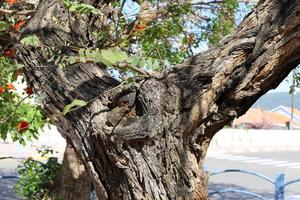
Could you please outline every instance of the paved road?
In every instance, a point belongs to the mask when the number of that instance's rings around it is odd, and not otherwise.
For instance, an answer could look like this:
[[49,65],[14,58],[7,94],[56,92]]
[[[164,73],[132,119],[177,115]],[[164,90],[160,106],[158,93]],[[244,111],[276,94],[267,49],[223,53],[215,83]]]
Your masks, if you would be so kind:
[[[207,155],[206,164],[207,170],[214,171],[233,168],[243,169],[255,171],[274,179],[277,172],[282,172],[286,174],[287,181],[300,178],[300,152],[280,152],[258,153],[229,154],[217,153]],[[209,191],[211,192],[217,189],[232,187],[254,191],[271,199],[273,196],[273,185],[263,180],[253,176],[245,174],[234,173],[232,174],[224,174],[210,177]],[[8,180],[0,180],[0,200],[17,200],[17,198],[14,194],[13,189],[13,184],[17,181],[10,179]],[[16,175],[16,168],[19,164],[18,160],[11,159],[7,160],[0,160],[0,176],[7,175]],[[236,194],[238,193],[229,193],[222,197],[225,200],[254,200],[255,198]],[[286,191],[288,196],[300,195],[300,183],[296,183],[296,184],[289,186]],[[216,194],[213,199],[222,199]],[[299,200],[300,198],[295,198]]]
[[[279,152],[257,153],[229,154],[218,153],[212,154],[208,154],[206,161],[206,166],[209,171],[215,171],[234,168],[239,169],[249,170],[258,172],[273,179],[274,179],[277,172],[282,172],[286,174],[286,181],[288,181],[300,178],[300,152],[295,152],[291,151],[289,152]],[[245,174],[235,173],[226,173],[210,177],[210,192],[218,188],[220,189],[223,184],[224,187],[233,186],[242,187],[242,188],[257,192],[264,195],[268,197],[272,197],[274,189],[274,186],[270,183],[254,176]],[[287,196],[291,196],[300,195],[300,183],[296,183],[287,187],[286,192]],[[235,198],[232,197],[224,199],[243,199],[240,197]],[[248,199],[253,199],[252,197]]]
[[[43,145],[52,146],[53,149],[59,152],[53,155],[57,157],[62,161],[62,158],[65,146],[65,141],[60,135],[57,131],[44,128],[45,132],[40,135],[38,141],[34,140],[33,142],[29,142],[25,147],[19,144],[10,142],[6,142],[0,141],[0,157],[12,156],[22,158],[32,157],[34,159],[40,160],[42,159],[38,153],[37,154],[36,148],[39,147],[39,148]],[[13,190],[14,185],[17,180],[15,179],[7,179],[3,180],[0,180],[0,200],[18,200]],[[0,159],[0,176],[11,175],[17,175],[16,169],[19,163],[16,159],[2,160]]]
[[[14,186],[17,181],[17,179],[1,179],[0,182],[0,200],[18,200],[13,190]],[[0,160],[0,176],[15,175],[16,177],[17,173],[16,169],[20,162],[18,160],[14,159],[6,159],[4,160]]]

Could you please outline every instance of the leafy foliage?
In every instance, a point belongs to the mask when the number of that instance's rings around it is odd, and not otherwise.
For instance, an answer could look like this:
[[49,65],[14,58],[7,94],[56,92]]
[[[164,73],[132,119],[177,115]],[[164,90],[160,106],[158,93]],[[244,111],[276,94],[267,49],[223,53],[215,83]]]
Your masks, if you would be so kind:
[[[80,49],[79,52],[79,60],[83,62],[88,61],[92,61],[96,63],[102,63],[106,65],[107,66],[111,66],[116,64],[120,62],[126,62],[128,59],[128,57],[125,52],[121,51],[120,49],[114,48],[109,48],[111,49],[95,50],[90,50]],[[74,59],[74,57],[69,57],[72,59]]]
[[[5,57],[0,57],[0,88],[3,88],[0,92],[0,105],[1,109],[0,116],[0,135],[2,139],[6,139],[9,132],[10,138],[14,141],[18,141],[24,145],[26,140],[30,140],[33,138],[37,138],[38,134],[38,130],[43,127],[44,123],[45,123],[42,110],[39,106],[33,104],[26,100],[34,98],[30,95],[26,94],[26,92],[20,94],[17,92],[15,87],[17,78],[18,78],[21,72],[20,66],[15,63],[12,59]],[[27,128],[22,130],[17,126],[21,121],[25,121],[29,124]]]
[[[166,13],[165,20],[154,20],[148,23],[148,27],[140,36],[140,43],[143,54],[151,56],[153,58],[163,60],[163,59],[167,60],[170,64],[174,64],[182,62],[182,60],[190,54],[191,48],[195,41],[187,40],[193,34],[187,30],[184,24],[186,20],[184,16],[189,14],[191,10],[191,6],[187,4],[180,6],[172,4],[166,8]],[[176,43],[176,45],[173,44]]]
[[95,14],[100,15],[101,13],[102,12],[91,5],[89,5],[77,2],[78,1],[63,0],[63,2],[66,7],[67,8],[72,12],[78,12],[84,14],[92,13]]
[[[55,157],[50,157],[46,163],[39,162],[30,158],[23,161],[21,165],[18,168],[18,172],[21,176],[17,183],[15,187],[15,191],[17,192],[18,196],[25,199],[36,200],[42,199],[43,197],[47,195],[47,187],[55,178],[58,174],[59,168],[60,170],[60,165]],[[49,155],[53,154],[53,150],[47,147],[43,147],[45,148],[39,150],[39,152],[42,156]]]
[[300,74],[299,67],[297,67],[294,71],[293,69],[292,76],[292,82],[290,84],[290,88],[289,92],[290,94],[294,94],[294,96],[296,92],[296,88],[299,88],[300,86]]
[[65,115],[69,112],[76,109],[80,108],[88,104],[86,103],[88,102],[86,102],[82,100],[76,99],[70,104],[66,105],[63,111],[63,115]]
[[10,26],[10,24],[6,22],[2,21],[0,21],[0,31],[3,31],[9,28]]
[[[137,76],[141,75],[151,77],[183,61],[186,57],[194,54],[203,43],[215,44],[232,31],[235,25],[235,14],[239,6],[236,0],[214,1],[203,1],[195,2],[191,0],[183,1],[158,0],[140,1],[139,5],[129,0],[121,0],[112,2],[106,7],[100,8],[70,0],[61,0],[61,4],[70,11],[69,16],[71,25],[82,17],[93,19],[93,23],[89,24],[89,40],[94,44],[77,44],[67,41],[61,46],[63,50],[41,44],[38,38],[45,35],[30,35],[21,39],[21,43],[41,52],[48,58],[49,65],[64,67],[80,62],[92,62],[106,68],[110,72],[122,80],[126,87],[134,84]],[[38,133],[47,121],[40,106],[35,102],[35,98],[44,98],[39,94],[33,94],[34,90],[33,85],[23,86],[17,86],[17,82],[22,82],[23,66],[20,66],[14,58],[15,52],[15,43],[18,39],[19,34],[30,18],[30,16],[6,14],[0,16],[0,137],[6,140],[9,136],[14,141],[19,141],[22,145],[28,140],[38,137]],[[47,162],[43,163],[30,159],[25,160],[18,170],[21,177],[16,187],[16,191],[21,198],[30,199],[40,199],[47,194],[47,185],[56,177],[59,166],[56,158],[49,158]],[[1,9],[18,11],[26,9],[26,1],[7,1],[0,4]],[[63,115],[85,106],[90,102],[76,99],[64,107],[60,114]],[[22,87],[23,92],[17,91],[18,87]],[[30,5],[30,9],[37,8]],[[45,151],[49,153],[49,149]]]
[[22,44],[32,46],[37,46],[39,44],[39,40],[37,36],[35,35],[30,35],[24,38],[20,41]]
[[[105,9],[71,0],[61,0],[61,4],[71,12],[69,16],[71,21],[75,21],[84,16],[93,17],[94,23],[89,26],[90,38],[95,45],[83,44],[77,45],[66,43],[64,49],[71,49],[72,53],[43,45],[39,40],[40,35],[30,35],[19,41],[24,45],[32,46],[47,55],[49,63],[63,68],[79,62],[92,62],[98,64],[102,67],[106,66],[108,71],[128,85],[134,84],[135,76],[154,76],[181,62],[187,57],[197,52],[203,43],[215,44],[235,28],[236,15],[241,5],[237,0],[213,1],[199,1],[195,2],[190,0],[184,2],[180,1],[156,0],[143,1],[138,4],[130,0],[113,1]],[[24,144],[26,140],[37,137],[39,129],[43,127],[47,120],[44,116],[41,107],[35,103],[35,98],[43,98],[35,93],[30,85],[24,88],[23,94],[16,90],[17,86],[16,82],[22,78],[22,68],[14,59],[14,39],[26,24],[30,16],[6,14],[0,16],[0,104],[1,108],[0,119],[0,138],[5,139],[9,137]],[[62,116],[89,103],[77,99],[69,105],[65,105],[65,109],[61,111]],[[24,10],[26,6],[23,1],[0,3],[0,7],[4,9]]]
[[[108,67],[112,67],[113,66],[117,68],[123,68],[118,64],[126,63],[132,66],[135,66],[139,68],[145,68],[153,70],[158,69],[160,64],[158,60],[157,59],[142,57],[135,55],[128,56],[126,52],[118,48],[111,48],[107,49],[99,50],[79,49],[79,55],[77,56],[67,56],[61,60],[68,62],[66,63],[69,64],[73,64],[79,62],[86,62],[101,63]],[[134,70],[129,67],[126,69],[130,70]]]
[[215,17],[208,21],[207,30],[203,35],[205,39],[207,39],[210,44],[215,44],[219,41],[225,36],[232,32],[235,27],[235,19],[234,21],[236,11],[239,6],[238,0],[229,0],[225,1],[220,4],[220,8],[212,12],[215,12]]
[[[0,111],[0,138],[5,140],[9,138],[22,144],[24,144],[28,141],[38,137],[39,130],[43,127],[46,122],[42,109],[38,104],[34,103],[35,96],[31,87],[24,82],[22,66],[16,62],[14,58],[16,51],[13,43],[14,39],[13,38],[27,22],[24,16],[15,16],[11,14],[0,15]],[[38,41],[37,36],[30,36],[22,39],[22,42],[27,45],[35,45]],[[14,9],[18,9],[22,4],[13,5],[16,3],[11,1],[10,3],[0,3],[0,7],[3,9],[10,9],[11,6],[15,6]]]

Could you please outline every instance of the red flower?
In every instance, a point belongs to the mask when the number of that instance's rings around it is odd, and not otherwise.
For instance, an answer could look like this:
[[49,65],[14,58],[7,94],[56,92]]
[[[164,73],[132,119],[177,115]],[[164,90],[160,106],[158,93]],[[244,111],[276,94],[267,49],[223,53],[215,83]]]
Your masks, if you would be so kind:
[[0,94],[4,93],[5,92],[5,88],[0,86]]
[[15,88],[13,84],[11,83],[7,83],[6,85],[6,89],[9,90],[14,90]]
[[9,6],[13,5],[16,1],[17,0],[6,0],[6,2]]
[[28,122],[23,120],[24,121],[20,121],[17,125],[16,128],[18,132],[22,132],[26,131],[29,127],[29,123]]
[[27,95],[32,95],[33,94],[33,90],[32,87],[27,87],[23,90],[25,91]]
[[145,24],[137,24],[135,27],[135,31],[138,32],[143,32],[145,28],[146,29],[148,26]]
[[16,24],[14,24],[12,28],[15,30],[18,30],[27,22],[23,19],[19,20]]
[[9,58],[13,58],[15,51],[16,50],[12,48],[4,52],[4,56]]

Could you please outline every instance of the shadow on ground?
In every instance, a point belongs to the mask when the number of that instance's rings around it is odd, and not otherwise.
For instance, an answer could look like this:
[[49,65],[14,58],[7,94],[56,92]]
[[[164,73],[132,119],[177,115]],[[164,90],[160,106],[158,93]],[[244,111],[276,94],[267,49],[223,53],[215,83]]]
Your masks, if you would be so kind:
[[15,183],[16,185],[17,179],[1,179],[0,182],[0,199],[3,200],[18,200],[17,196],[15,195],[14,188]]
[[[16,184],[17,180],[18,179],[4,179],[0,180],[0,200],[19,200],[15,194],[14,189],[14,185]],[[208,199],[213,200],[258,200],[261,199],[247,194],[243,194],[232,192],[227,192],[229,193],[215,194],[213,195]],[[248,191],[250,191],[246,188],[242,187],[232,184],[212,183],[210,183],[208,187],[208,192],[211,193],[219,190],[231,188]],[[267,199],[273,199],[273,193],[272,193],[268,191],[251,191],[264,197]],[[300,200],[300,196],[299,198],[287,198],[290,200]]]
[[[273,195],[271,192],[265,191],[249,191],[249,189],[232,184],[211,183],[210,183],[208,187],[208,192],[210,193],[221,190],[230,188],[235,189],[247,191],[252,192],[261,196],[262,196],[267,199],[273,199]],[[210,200],[261,200],[260,198],[252,196],[248,194],[245,194],[233,192],[227,192],[225,193],[219,194],[215,194],[210,196]]]
[[[14,187],[17,182],[17,179],[13,178],[8,178],[10,179],[0,179],[0,200],[19,200],[16,195],[14,191]],[[20,163],[19,160],[15,159],[1,159],[0,162],[0,176],[16,176],[17,174],[17,167]]]

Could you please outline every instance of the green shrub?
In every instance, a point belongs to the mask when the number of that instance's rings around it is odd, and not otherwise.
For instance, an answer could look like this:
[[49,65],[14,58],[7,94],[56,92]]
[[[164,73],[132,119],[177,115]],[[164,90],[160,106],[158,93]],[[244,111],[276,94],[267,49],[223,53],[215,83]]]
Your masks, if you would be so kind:
[[[18,168],[18,173],[20,174],[20,178],[15,186],[15,190],[17,194],[20,198],[31,200],[39,200],[48,194],[47,187],[51,181],[53,181],[58,174],[59,169],[61,165],[58,161],[56,157],[49,157],[46,163],[43,163],[39,161],[34,160],[31,158],[26,159],[22,163]],[[53,151],[49,149],[38,151],[43,155]]]

